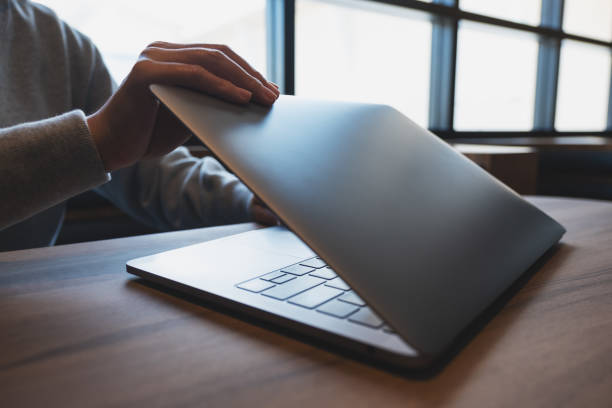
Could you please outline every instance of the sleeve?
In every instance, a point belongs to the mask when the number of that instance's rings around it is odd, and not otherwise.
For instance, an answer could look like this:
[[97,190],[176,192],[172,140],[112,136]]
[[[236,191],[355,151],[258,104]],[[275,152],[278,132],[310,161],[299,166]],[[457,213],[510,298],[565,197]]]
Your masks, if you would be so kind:
[[8,227],[77,194],[107,182],[110,178],[104,167],[88,129],[83,112],[76,110],[65,114],[45,120],[18,125],[0,130],[0,216],[0,230]]
[[[202,159],[192,157],[186,148],[182,147],[160,158],[142,161],[128,168],[113,172],[111,182],[98,187],[95,191],[112,202],[131,216],[146,224],[162,230],[171,230],[251,221],[250,206],[254,195],[233,175],[226,170],[218,161],[210,157]],[[88,95],[85,104],[86,111],[93,112],[103,105],[116,89],[116,84],[112,79],[98,51],[94,48],[94,61]]]
[[112,182],[97,188],[99,193],[112,201],[119,207],[138,220],[161,230],[170,230],[250,221],[249,208],[254,195],[233,175],[226,171],[220,163],[211,157],[199,159],[190,155],[186,148],[181,147],[158,159],[142,161],[136,165],[114,172]]

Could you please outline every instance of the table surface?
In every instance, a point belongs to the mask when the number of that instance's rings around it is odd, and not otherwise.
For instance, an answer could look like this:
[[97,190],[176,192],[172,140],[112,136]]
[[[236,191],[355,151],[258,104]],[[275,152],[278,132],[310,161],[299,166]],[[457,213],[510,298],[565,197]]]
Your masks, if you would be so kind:
[[515,155],[534,154],[538,152],[534,147],[524,146],[498,145],[486,144],[470,144],[454,143],[451,140],[451,144],[455,149],[464,154],[500,155]]
[[527,146],[536,148],[540,151],[608,151],[612,150],[612,138],[596,136],[563,136],[559,137],[497,137],[459,138],[447,140],[454,144],[502,145],[507,146]]
[[564,406],[581,407],[612,406],[612,202],[534,197],[531,201],[565,225],[568,230],[555,254],[437,376],[425,380],[411,378],[377,368],[281,334],[148,285],[125,272],[125,262],[131,258],[255,228],[251,224],[159,234],[47,248],[0,253],[0,397],[2,406],[244,406],[265,407],[334,406],[402,406],[441,405],[470,407],[483,406]]

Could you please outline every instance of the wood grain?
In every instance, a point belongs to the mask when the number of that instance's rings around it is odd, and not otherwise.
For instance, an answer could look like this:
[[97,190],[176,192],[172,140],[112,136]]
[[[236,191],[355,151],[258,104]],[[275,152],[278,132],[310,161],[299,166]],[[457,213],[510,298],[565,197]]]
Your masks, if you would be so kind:
[[295,407],[306,406],[405,407],[416,406],[501,407],[532,406],[610,407],[612,400],[612,203],[595,201],[533,197],[532,201],[565,225],[568,231],[558,251],[463,350],[436,377],[426,380],[414,380],[360,363],[306,343],[143,284],[125,273],[125,262],[131,258],[251,229],[253,224],[178,232],[0,254],[0,403],[3,407],[54,406],[204,406]]

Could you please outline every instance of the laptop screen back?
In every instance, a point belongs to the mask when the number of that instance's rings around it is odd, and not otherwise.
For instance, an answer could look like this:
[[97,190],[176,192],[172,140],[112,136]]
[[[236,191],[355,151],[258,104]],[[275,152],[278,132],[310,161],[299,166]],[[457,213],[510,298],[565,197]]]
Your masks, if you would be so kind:
[[237,106],[189,90],[155,85],[152,91],[214,154],[248,186],[303,240],[341,276],[414,347],[425,355],[437,355],[447,348],[464,328],[562,236],[564,228],[434,136],[389,106],[356,103],[312,100],[283,95],[270,109],[255,105]]

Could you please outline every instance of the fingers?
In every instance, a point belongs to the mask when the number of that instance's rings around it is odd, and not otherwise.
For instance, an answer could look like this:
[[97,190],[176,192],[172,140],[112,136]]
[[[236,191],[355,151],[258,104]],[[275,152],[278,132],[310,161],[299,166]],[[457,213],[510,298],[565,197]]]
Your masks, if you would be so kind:
[[253,219],[257,222],[261,224],[273,226],[271,225],[278,225],[279,222],[278,219],[270,210],[259,205],[253,205],[252,210]]
[[153,83],[169,85],[181,86],[201,91],[218,97],[234,103],[243,104],[248,103],[251,99],[253,93],[248,90],[240,87],[228,80],[215,75],[199,65],[195,65],[172,62],[162,62],[145,58],[139,60],[134,67],[130,76],[133,75],[136,81],[147,85]]
[[278,86],[266,80],[263,75],[256,70],[246,61],[240,56],[227,46],[223,45],[209,44],[208,47],[216,49],[222,52],[238,63],[239,65],[253,76],[259,80],[264,84],[278,96],[281,92],[278,92]]
[[179,63],[200,66],[209,72],[219,77],[229,81],[235,85],[251,92],[253,96],[253,101],[266,105],[272,105],[278,96],[278,91],[272,91],[262,83],[262,81],[251,75],[236,62],[220,51],[215,49],[193,48],[169,48],[149,47],[141,54],[141,58],[147,58],[154,61]]
[[229,47],[225,45],[213,44],[178,44],[159,41],[149,45],[149,47],[171,49],[214,49],[222,52],[231,59],[240,65],[244,70],[264,84],[267,88],[276,93],[277,97],[280,93],[278,91],[279,87],[277,85],[266,80],[263,75],[256,70],[246,61],[236,53]]
[[279,220],[277,216],[268,209],[258,196],[254,196],[251,203],[251,212],[254,220],[259,223],[266,225],[279,225]]

